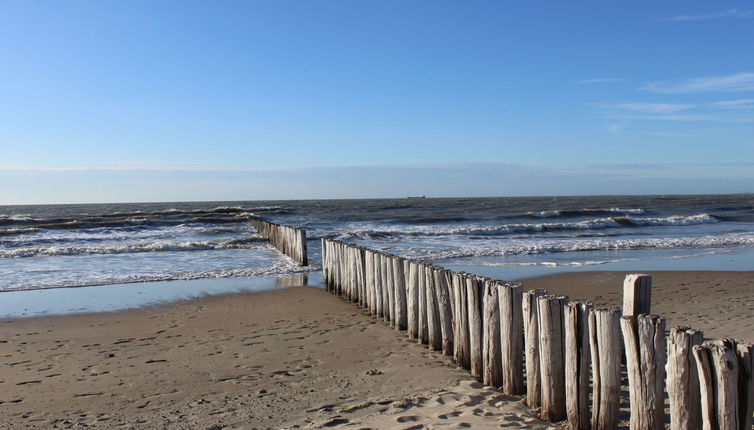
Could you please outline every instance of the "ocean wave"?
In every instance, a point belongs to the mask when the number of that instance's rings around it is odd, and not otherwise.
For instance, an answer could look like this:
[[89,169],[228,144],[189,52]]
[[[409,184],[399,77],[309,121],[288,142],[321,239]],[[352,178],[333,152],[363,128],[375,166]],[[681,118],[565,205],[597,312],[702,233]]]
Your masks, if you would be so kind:
[[44,230],[90,230],[104,228],[138,228],[136,229],[176,226],[187,224],[233,224],[244,223],[253,214],[249,212],[243,212],[227,217],[206,215],[175,219],[154,219],[142,217],[134,217],[115,219],[103,219],[98,217],[90,218],[81,218],[73,220],[67,219],[53,220],[57,222],[42,223],[38,222],[19,227],[0,228],[0,236],[9,236],[23,234],[29,234]]
[[165,281],[206,279],[276,277],[300,273],[309,273],[321,270],[320,265],[301,266],[291,261],[281,261],[261,266],[226,269],[195,271],[181,271],[173,273],[148,274],[144,275],[137,274],[114,276],[107,276],[82,282],[69,281],[58,284],[46,282],[41,284],[26,284],[22,287],[16,286],[5,286],[0,291],[12,291],[86,287],[104,285]]
[[144,243],[116,245],[86,246],[34,247],[28,248],[4,249],[0,250],[0,258],[22,258],[35,257],[110,254],[121,254],[155,252],[178,252],[208,250],[235,249],[248,249],[261,246],[265,243],[264,239],[251,237],[246,238],[226,240],[206,241],[164,242],[165,241]]
[[511,243],[507,242],[495,246],[475,247],[461,246],[450,249],[436,249],[412,247],[394,251],[400,253],[404,252],[425,259],[447,259],[469,257],[482,257],[528,255],[536,255],[556,253],[595,251],[641,250],[645,249],[704,248],[721,248],[735,246],[754,246],[754,234],[750,233],[737,234],[714,235],[695,237],[624,239],[580,240],[549,240],[543,239],[515,241]]
[[514,234],[534,234],[546,232],[576,230],[574,231],[595,230],[614,228],[668,226],[683,226],[716,223],[720,221],[715,217],[705,213],[696,215],[686,216],[677,215],[666,217],[651,218],[627,217],[611,217],[597,218],[583,221],[552,223],[524,223],[482,226],[474,226],[447,228],[422,228],[418,226],[406,228],[398,226],[386,228],[366,228],[347,231],[342,237],[347,238],[382,240],[396,239],[406,236],[435,236],[452,235],[475,236],[502,236]]
[[618,214],[631,215],[641,215],[646,213],[645,209],[637,208],[626,208],[628,209],[613,207],[615,208],[593,208],[571,209],[561,209],[533,212],[527,212],[519,217],[538,218],[572,217]]

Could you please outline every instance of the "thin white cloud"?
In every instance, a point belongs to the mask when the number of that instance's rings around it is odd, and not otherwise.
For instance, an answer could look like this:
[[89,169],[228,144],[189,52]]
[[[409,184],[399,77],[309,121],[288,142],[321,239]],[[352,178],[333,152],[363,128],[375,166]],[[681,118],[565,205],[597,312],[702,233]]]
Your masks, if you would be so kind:
[[661,103],[653,103],[632,102],[628,103],[621,103],[613,105],[613,107],[634,112],[657,114],[671,114],[694,108],[697,105],[685,104]]
[[751,17],[754,13],[754,11],[750,10],[729,9],[723,11],[705,14],[689,15],[680,15],[662,19],[662,21],[684,22],[685,21],[697,21],[718,19],[731,18],[746,18]]
[[673,137],[686,138],[697,137],[693,134],[683,133],[672,132],[652,131],[643,131],[638,134],[653,136],[668,137]]
[[627,125],[628,121],[622,121],[607,125],[607,130],[611,133],[616,133],[623,129]]
[[585,84],[604,83],[608,83],[625,82],[629,80],[625,78],[594,78],[590,79],[585,79],[572,82],[575,84]]
[[741,99],[739,100],[732,100],[713,102],[709,105],[721,108],[734,109],[754,109],[754,99]]
[[672,94],[710,92],[733,92],[754,91],[754,73],[743,72],[728,75],[704,77],[694,78],[685,80],[652,82],[641,89],[657,93]]

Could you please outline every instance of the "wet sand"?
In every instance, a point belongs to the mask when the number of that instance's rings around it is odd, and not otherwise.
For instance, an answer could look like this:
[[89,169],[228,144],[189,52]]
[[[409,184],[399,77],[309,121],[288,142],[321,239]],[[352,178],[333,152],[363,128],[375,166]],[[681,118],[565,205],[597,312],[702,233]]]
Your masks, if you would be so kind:
[[[156,428],[181,429],[350,427],[355,428],[561,428],[538,420],[518,397],[504,397],[493,389],[485,389],[445,357],[416,344],[354,306],[317,288],[295,287],[276,291],[210,297],[151,308],[119,312],[7,320],[0,322],[0,423],[7,428]],[[685,324],[704,330],[707,337],[726,336],[754,340],[754,272],[652,272],[654,281],[652,310],[668,318],[668,326]],[[543,288],[572,297],[592,299],[597,306],[619,304],[623,272],[586,272],[524,280],[526,288]]]

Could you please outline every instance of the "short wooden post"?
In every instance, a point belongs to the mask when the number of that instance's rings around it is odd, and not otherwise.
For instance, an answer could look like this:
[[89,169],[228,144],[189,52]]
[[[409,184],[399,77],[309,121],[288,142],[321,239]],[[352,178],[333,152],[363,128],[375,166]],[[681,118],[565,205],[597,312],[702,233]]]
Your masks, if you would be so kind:
[[440,323],[441,332],[442,350],[443,354],[450,356],[453,355],[452,298],[449,283],[451,276],[449,270],[438,267],[433,271],[436,296],[436,300],[438,307],[438,312]]
[[472,376],[478,380],[481,380],[483,375],[482,338],[482,310],[483,279],[478,277],[470,276],[466,278],[466,297],[468,308],[469,336],[470,354],[470,371]]
[[561,421],[566,418],[564,344],[564,305],[569,301],[567,296],[548,296],[537,297],[537,303],[540,357],[539,356],[541,381],[541,408],[540,415],[541,419],[553,422]]
[[470,347],[469,334],[468,311],[468,304],[466,298],[466,275],[462,273],[455,273],[453,277],[454,313],[453,319],[454,333],[454,360],[458,366],[466,369],[470,369]]
[[621,381],[622,344],[620,324],[621,312],[620,308],[615,308],[592,310],[589,316],[589,333],[592,368],[592,430],[610,430],[618,428],[619,420]]
[[692,350],[695,345],[701,345],[703,341],[703,335],[702,331],[692,329],[688,327],[675,327],[670,330],[668,340],[667,389],[670,408],[670,424],[671,430],[701,430],[701,408],[698,372]]
[[643,274],[628,274],[624,280],[623,289],[623,316],[636,316],[640,314],[650,314],[652,282],[651,276]]
[[497,281],[488,280],[484,281],[483,306],[484,311],[482,320],[483,332],[483,384],[498,387],[502,386],[502,364],[500,344],[500,313],[498,299],[498,285]]
[[503,283],[498,286],[498,293],[500,328],[500,335],[503,383],[502,392],[507,395],[519,395],[525,393],[524,376],[524,340],[523,317],[523,288],[521,284],[511,283]]
[[664,388],[666,355],[667,351],[665,333],[665,320],[659,316],[641,314],[636,317],[624,315],[621,319],[621,326],[625,344],[627,370],[629,382],[630,406],[631,415],[630,420],[630,430],[664,430]]
[[566,407],[567,419],[571,429],[576,430],[586,429],[590,428],[589,406],[588,402],[589,393],[590,348],[589,339],[589,315],[593,307],[590,303],[573,302],[565,304],[565,369]]
[[549,294],[546,290],[540,289],[523,292],[522,302],[523,317],[524,325],[525,347],[526,381],[526,403],[531,407],[539,407],[541,404],[541,386],[539,356],[539,337],[537,303],[537,298]]

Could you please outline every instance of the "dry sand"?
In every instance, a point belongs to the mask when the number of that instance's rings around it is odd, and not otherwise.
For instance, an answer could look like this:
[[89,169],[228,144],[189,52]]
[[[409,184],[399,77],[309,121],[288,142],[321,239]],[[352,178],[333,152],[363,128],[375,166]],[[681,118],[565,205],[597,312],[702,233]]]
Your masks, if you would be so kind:
[[[448,358],[407,340],[404,335],[371,318],[354,305],[315,288],[290,288],[273,292],[217,296],[154,308],[113,313],[23,319],[0,322],[0,428],[137,428],[154,429],[299,428],[343,426],[353,428],[561,428],[536,419],[519,397],[506,397],[473,381],[466,372],[455,368]],[[704,330],[707,337],[732,336],[754,341],[754,272],[654,272],[653,311],[668,317],[668,325],[687,324]],[[591,298],[597,305],[618,304],[623,273],[602,272],[560,275],[523,281],[526,288],[544,288],[576,298]]]

